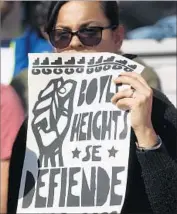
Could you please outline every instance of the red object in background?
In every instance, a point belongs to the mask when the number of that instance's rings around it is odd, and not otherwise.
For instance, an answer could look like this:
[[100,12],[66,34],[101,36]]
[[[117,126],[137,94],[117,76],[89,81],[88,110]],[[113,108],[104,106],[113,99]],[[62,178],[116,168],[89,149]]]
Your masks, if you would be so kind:
[[9,159],[11,155],[13,144],[20,128],[24,120],[25,116],[23,108],[20,99],[12,87],[8,85],[0,85],[0,156],[1,160]]

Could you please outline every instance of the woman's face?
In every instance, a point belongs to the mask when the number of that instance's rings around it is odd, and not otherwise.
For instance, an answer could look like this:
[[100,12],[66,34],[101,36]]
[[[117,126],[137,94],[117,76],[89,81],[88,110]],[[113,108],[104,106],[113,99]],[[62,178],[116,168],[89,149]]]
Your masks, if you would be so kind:
[[[99,1],[70,1],[63,5],[60,10],[57,19],[55,29],[68,30],[70,30],[74,32],[85,27],[106,27],[110,25],[109,21],[105,15],[101,7],[101,5]],[[110,29],[106,29],[102,31],[102,37],[101,41],[98,45],[90,47],[83,44],[76,35],[73,36],[71,41],[70,43],[66,48],[62,49],[56,48],[57,53],[58,52],[110,52],[115,53],[120,49],[122,42],[123,36],[123,32],[122,27],[118,27],[117,29],[113,31]]]

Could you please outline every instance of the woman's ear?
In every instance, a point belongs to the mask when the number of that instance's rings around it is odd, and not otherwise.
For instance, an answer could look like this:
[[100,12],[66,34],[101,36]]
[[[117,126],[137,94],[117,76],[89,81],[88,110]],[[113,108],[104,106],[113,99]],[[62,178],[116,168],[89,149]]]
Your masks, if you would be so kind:
[[125,33],[123,25],[119,25],[114,31],[114,40],[117,51],[119,51],[122,45],[124,37],[124,31]]

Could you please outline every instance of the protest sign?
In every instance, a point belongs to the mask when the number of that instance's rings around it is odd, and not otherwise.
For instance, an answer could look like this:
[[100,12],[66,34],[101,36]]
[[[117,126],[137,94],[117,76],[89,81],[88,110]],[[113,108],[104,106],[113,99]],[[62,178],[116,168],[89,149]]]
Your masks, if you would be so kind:
[[92,213],[115,212],[120,213],[124,202],[127,182],[128,167],[130,140],[130,121],[128,111],[123,111],[119,109],[111,103],[111,97],[125,86],[117,85],[113,84],[113,79],[119,76],[121,72],[141,72],[143,67],[135,62],[115,54],[105,53],[81,53],[73,55],[67,54],[29,54],[29,73],[28,77],[29,93],[29,114],[27,140],[27,145],[22,175],[17,212],[20,213]]

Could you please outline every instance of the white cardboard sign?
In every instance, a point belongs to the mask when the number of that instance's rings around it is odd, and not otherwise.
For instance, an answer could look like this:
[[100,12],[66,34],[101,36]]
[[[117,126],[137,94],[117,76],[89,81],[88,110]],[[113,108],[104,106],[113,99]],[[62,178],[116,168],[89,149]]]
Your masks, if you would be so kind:
[[141,72],[143,67],[135,62],[116,54],[104,53],[56,54],[41,53],[43,54],[29,54],[29,73],[28,77],[29,91],[29,116],[28,123],[27,144],[18,203],[17,213],[94,213],[113,212],[120,213],[124,202],[126,190],[129,154],[130,138],[130,126],[129,113],[119,109],[111,103],[111,97],[123,87],[113,83],[113,78],[118,77],[121,72]]

